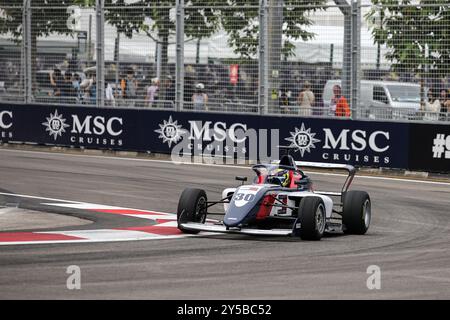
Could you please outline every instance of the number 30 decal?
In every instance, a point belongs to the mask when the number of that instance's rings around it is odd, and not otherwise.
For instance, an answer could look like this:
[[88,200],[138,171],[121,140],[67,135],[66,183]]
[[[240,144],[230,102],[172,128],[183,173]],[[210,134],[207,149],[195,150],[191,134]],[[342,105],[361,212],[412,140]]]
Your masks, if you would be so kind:
[[234,195],[234,204],[238,207],[244,206],[245,205],[249,202],[251,201],[255,198],[255,194],[251,193],[239,192],[238,193]]
[[248,202],[254,199],[255,195],[252,194],[238,193],[235,198],[236,201],[240,201],[244,200],[244,201]]

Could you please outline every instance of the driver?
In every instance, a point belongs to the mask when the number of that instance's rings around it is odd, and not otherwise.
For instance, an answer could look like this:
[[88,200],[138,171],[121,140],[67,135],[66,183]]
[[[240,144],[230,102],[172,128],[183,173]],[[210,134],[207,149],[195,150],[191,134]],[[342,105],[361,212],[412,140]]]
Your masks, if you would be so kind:
[[283,187],[288,187],[290,184],[290,177],[289,170],[283,169],[276,169],[271,175],[268,182],[280,185]]

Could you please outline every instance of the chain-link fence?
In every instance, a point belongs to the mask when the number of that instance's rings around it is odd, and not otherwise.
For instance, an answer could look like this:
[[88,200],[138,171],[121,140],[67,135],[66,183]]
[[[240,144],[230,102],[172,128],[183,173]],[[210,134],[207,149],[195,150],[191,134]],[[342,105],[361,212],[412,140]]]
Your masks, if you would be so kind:
[[361,101],[359,106],[361,116],[378,119],[399,119],[433,121],[449,121],[450,101],[447,96],[450,95],[450,84],[448,80],[450,73],[450,3],[446,1],[386,1],[374,0],[369,4],[362,5],[362,29],[367,31],[362,43],[374,43],[372,47],[361,47],[361,55],[365,57],[361,85]]
[[450,84],[448,80],[450,73],[450,5],[447,1],[353,0],[279,0],[214,1],[184,0],[151,1],[77,0],[17,0],[0,2],[0,65],[3,71],[0,75],[0,102],[88,105],[124,108],[144,108],[317,117],[337,117],[374,120],[450,121]]
[[24,102],[24,90],[25,86],[24,79],[24,60],[23,49],[24,45],[23,40],[23,23],[26,22],[24,12],[21,4],[17,3],[9,4],[5,1],[2,1],[0,8],[0,70],[3,70],[0,73],[0,101],[13,102]]

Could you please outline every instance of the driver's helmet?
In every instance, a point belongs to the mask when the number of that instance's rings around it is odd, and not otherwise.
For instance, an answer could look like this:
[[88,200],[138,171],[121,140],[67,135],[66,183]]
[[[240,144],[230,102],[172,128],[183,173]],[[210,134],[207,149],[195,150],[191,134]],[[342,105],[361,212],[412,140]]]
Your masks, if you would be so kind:
[[290,183],[290,177],[289,170],[283,169],[275,169],[270,175],[268,181],[270,183],[277,184],[283,187],[288,187]]

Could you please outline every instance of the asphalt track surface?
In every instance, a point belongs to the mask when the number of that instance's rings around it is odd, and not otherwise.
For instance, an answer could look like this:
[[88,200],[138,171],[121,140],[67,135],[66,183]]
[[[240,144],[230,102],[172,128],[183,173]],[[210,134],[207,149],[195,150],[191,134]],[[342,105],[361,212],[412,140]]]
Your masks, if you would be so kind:
[[[178,239],[121,242],[17,245],[0,247],[0,299],[263,299],[408,299],[413,298],[450,299],[450,184],[356,177],[352,189],[367,190],[372,198],[373,213],[371,229],[363,236],[331,235],[315,243],[292,238],[254,237],[235,235],[198,236]],[[206,190],[210,199],[219,197],[223,188],[235,185],[234,175],[253,176],[249,169],[210,166],[178,165],[162,161],[136,161],[120,158],[0,150],[1,192],[21,194],[168,212],[175,212],[179,195],[185,186],[200,187]],[[95,222],[85,228],[132,224],[132,219],[84,213],[84,217]],[[337,189],[344,177],[311,173],[319,189]],[[68,265],[78,265],[81,269],[81,290],[67,290],[66,285]],[[381,290],[368,290],[366,283],[368,277],[367,268],[375,264],[381,269]],[[40,209],[35,201],[22,199],[22,204],[32,209]],[[69,210],[53,209],[57,212],[77,215]],[[0,201],[12,201],[4,198]]]

